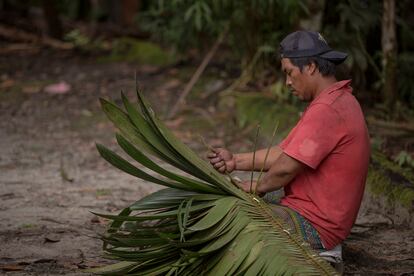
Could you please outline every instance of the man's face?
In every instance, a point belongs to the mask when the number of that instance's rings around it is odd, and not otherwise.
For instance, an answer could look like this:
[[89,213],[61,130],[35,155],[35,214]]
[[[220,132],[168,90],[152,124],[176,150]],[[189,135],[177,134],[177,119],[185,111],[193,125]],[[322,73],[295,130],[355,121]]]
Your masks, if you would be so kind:
[[307,74],[308,66],[304,66],[304,67],[301,73],[300,68],[292,64],[289,58],[282,58],[281,62],[282,70],[285,74],[286,80],[286,84],[290,91],[302,101],[311,101],[312,97],[310,89],[309,75]]

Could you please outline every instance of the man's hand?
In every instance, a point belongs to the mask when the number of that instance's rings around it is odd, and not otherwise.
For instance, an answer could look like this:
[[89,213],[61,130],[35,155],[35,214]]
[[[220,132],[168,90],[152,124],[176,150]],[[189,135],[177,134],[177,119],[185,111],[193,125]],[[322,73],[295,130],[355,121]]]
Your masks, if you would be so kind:
[[246,192],[251,193],[252,193],[256,192],[260,197],[264,196],[265,193],[262,193],[256,190],[258,185],[257,181],[250,182],[252,181],[248,180],[244,180],[246,181],[237,182],[236,185],[240,187],[240,188]]
[[236,161],[233,154],[229,151],[227,149],[221,148],[215,148],[217,149],[212,149],[212,151],[208,153],[207,157],[210,159],[210,162],[216,170],[222,173],[226,172],[230,173],[235,169],[236,165]]

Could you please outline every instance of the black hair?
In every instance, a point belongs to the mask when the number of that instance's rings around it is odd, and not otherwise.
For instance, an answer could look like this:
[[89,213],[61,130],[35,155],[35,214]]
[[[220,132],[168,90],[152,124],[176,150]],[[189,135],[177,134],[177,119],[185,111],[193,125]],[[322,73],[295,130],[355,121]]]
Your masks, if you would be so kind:
[[320,73],[324,76],[335,76],[336,70],[336,65],[332,62],[326,59],[324,59],[318,56],[310,56],[312,57],[307,57],[289,58],[291,62],[294,66],[299,67],[300,71],[302,72],[304,66],[314,63],[318,69]]

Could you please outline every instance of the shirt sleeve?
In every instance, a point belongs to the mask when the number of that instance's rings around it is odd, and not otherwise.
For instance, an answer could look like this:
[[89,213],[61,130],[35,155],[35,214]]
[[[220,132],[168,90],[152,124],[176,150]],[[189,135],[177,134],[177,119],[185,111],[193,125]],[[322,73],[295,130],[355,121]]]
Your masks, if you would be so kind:
[[282,140],[279,144],[278,146],[283,150],[284,150],[284,149],[289,143],[292,139],[293,136],[295,132],[296,127],[297,129],[297,124],[294,128],[292,128],[287,137]]
[[290,133],[288,137],[280,145],[284,153],[314,169],[316,169],[319,165],[335,148],[345,134],[345,127],[343,121],[337,112],[329,106],[325,104],[315,104],[309,107],[298,124],[295,128],[293,133]]

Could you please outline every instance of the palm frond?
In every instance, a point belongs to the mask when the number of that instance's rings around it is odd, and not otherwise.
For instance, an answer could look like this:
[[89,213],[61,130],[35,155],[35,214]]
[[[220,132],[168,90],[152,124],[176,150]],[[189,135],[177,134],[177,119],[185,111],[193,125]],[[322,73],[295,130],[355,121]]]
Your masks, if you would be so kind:
[[[125,111],[105,100],[101,100],[103,110],[121,133],[116,136],[119,145],[130,157],[156,174],[150,174],[135,166],[117,154],[98,144],[97,148],[102,157],[119,169],[144,180],[168,187],[144,197],[123,210],[117,215],[98,214],[113,221],[102,239],[104,243],[104,250],[108,258],[119,260],[116,264],[90,270],[95,273],[105,275],[280,275],[332,275],[336,274],[332,267],[317,255],[300,236],[290,229],[281,218],[274,214],[266,203],[254,195],[248,194],[233,185],[230,179],[219,173],[174,136],[172,132],[158,119],[138,90],[138,105],[131,104],[126,97],[122,95]],[[159,164],[158,160],[168,163],[190,176],[170,171]]]

